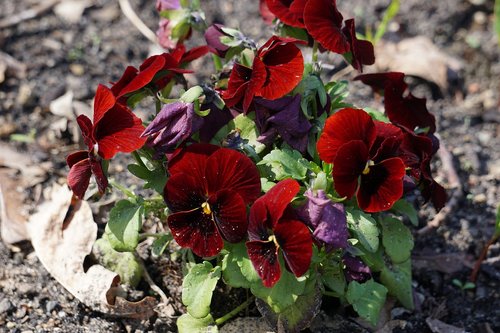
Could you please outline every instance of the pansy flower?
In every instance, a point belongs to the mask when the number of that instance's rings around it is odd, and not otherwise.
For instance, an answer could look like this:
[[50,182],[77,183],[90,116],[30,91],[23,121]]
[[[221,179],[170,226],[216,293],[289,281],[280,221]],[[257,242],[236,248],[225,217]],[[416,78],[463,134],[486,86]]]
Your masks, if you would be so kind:
[[125,106],[117,102],[111,90],[103,85],[99,85],[96,92],[94,103],[94,110],[93,121],[84,115],[80,115],[77,119],[78,124],[82,132],[83,138],[89,150],[75,152],[67,157],[67,163],[70,167],[70,171],[68,175],[68,184],[78,198],[82,198],[88,187],[91,174],[95,175],[100,193],[103,193],[108,184],[101,165],[101,160],[107,160],[112,158],[119,152],[131,152],[142,147],[145,142],[140,136],[144,129],[141,119],[136,116]]
[[281,21],[286,24],[293,27],[303,28],[305,27],[303,15],[304,13],[304,8],[308,0],[266,0],[266,3],[269,10],[272,13]]
[[254,267],[261,278],[264,286],[271,287],[277,283],[281,276],[281,270],[279,256],[282,252],[286,266],[295,276],[299,277],[306,273],[309,268],[312,256],[312,239],[310,231],[304,223],[296,218],[291,212],[290,202],[299,191],[299,185],[297,181],[292,179],[287,179],[281,181],[269,190],[266,194],[255,201],[251,208],[248,230],[249,240],[246,244],[248,255]]
[[227,90],[223,91],[222,96],[226,104],[230,108],[241,104],[243,111],[247,112],[249,109],[254,97],[262,97],[266,99],[273,100],[282,97],[294,89],[300,81],[302,77],[304,66],[302,54],[300,50],[294,43],[302,42],[295,39],[272,36],[262,47],[258,49],[251,68],[245,66],[241,64],[235,64],[229,78]]
[[317,144],[317,149],[320,157],[324,162],[333,163],[333,176],[335,188],[339,195],[349,198],[356,194],[359,207],[367,212],[377,212],[390,209],[395,202],[403,195],[403,178],[405,174],[405,166],[403,160],[398,157],[399,145],[402,134],[401,130],[393,125],[375,121],[363,110],[347,108],[339,111],[327,119],[324,129]]
[[167,220],[168,225],[176,242],[181,246],[191,248],[194,253],[201,257],[210,257],[218,254],[224,246],[223,240],[233,243],[241,242],[246,236],[248,224],[246,206],[257,198],[260,194],[261,190],[259,173],[254,163],[247,157],[237,151],[208,144],[194,144],[184,148],[179,148],[170,159],[168,166],[170,177],[166,184],[164,191],[164,198],[171,212]]

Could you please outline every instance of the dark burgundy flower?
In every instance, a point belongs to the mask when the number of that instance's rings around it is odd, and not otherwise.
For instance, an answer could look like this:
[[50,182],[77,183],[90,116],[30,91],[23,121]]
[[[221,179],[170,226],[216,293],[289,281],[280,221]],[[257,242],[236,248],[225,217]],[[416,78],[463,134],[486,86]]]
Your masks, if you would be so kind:
[[259,0],[259,11],[261,16],[266,24],[271,25],[274,19],[275,19],[275,15],[270,11],[268,6],[266,0]]
[[344,55],[356,70],[362,71],[362,65],[370,65],[375,62],[374,49],[371,42],[364,40],[358,40],[356,36],[355,25],[354,19],[349,19],[344,22],[345,26],[342,28],[343,16],[338,10],[336,4],[336,0],[308,0],[304,9],[304,20],[307,32],[327,50]]
[[194,47],[189,50],[187,50],[184,44],[178,42],[175,49],[171,51],[171,54],[175,60],[179,63],[181,68],[183,68],[191,62],[203,56],[209,52],[208,46],[202,46]]
[[[191,71],[182,69],[178,60],[168,53],[162,53],[164,54],[151,56],[144,61],[138,69],[132,66],[128,66],[120,79],[115,83],[113,85],[111,89],[116,98],[120,98],[127,94],[135,92],[149,85],[155,92],[166,86],[176,73],[190,73]],[[166,72],[160,78],[156,77],[159,72]]]
[[185,148],[177,150],[169,161],[168,169],[170,176],[165,187],[164,194],[165,201],[172,213],[168,217],[168,224],[174,238],[181,247],[190,247],[197,256],[208,257],[218,254],[223,247],[223,239],[233,243],[242,241],[245,237],[247,230],[247,219],[246,206],[257,198],[261,191],[259,173],[254,163],[247,157],[237,151],[208,144],[194,144]]
[[312,126],[303,113],[301,109],[301,95],[295,95],[294,97],[286,96],[275,100],[255,99],[256,123],[260,133],[258,140],[267,145],[272,144],[279,133],[283,140],[293,148],[303,153],[307,150],[309,132]]
[[320,246],[324,246],[328,252],[340,248],[346,248],[348,244],[348,239],[347,220],[345,210],[343,205],[339,203],[335,203],[331,201],[323,190],[319,190],[315,193],[310,188],[303,194],[307,199],[305,203],[299,210],[299,214],[304,221],[308,224],[313,231],[313,238]]
[[286,24],[290,26],[301,28],[305,28],[304,19],[304,8],[308,0],[266,0],[267,7],[268,7],[270,12],[274,14],[279,20]]
[[377,92],[383,92],[384,96],[384,105],[386,114],[392,123],[406,128],[411,131],[419,130],[429,134],[434,133],[436,129],[435,118],[426,108],[426,98],[418,98],[411,94],[404,80],[404,73],[394,72],[382,73],[366,74],[356,77],[355,80],[360,80],[364,83],[370,86]]
[[377,212],[390,209],[395,202],[403,195],[403,178],[405,174],[405,166],[402,159],[398,157],[399,145],[402,134],[398,128],[390,124],[386,124],[372,120],[370,116],[362,110],[346,108],[339,111],[327,119],[324,130],[317,144],[317,149],[321,159],[334,165],[332,174],[334,179],[335,189],[341,196],[352,197],[355,193],[360,208],[368,212]]
[[279,252],[282,252],[286,266],[295,276],[299,277],[306,273],[309,268],[312,256],[312,240],[310,232],[306,225],[295,218],[290,212],[289,204],[293,198],[299,191],[299,183],[291,178],[279,182],[264,195],[255,201],[251,208],[248,230],[249,240],[246,244],[249,257],[258,274],[261,278],[264,286],[271,287],[278,282],[281,276],[281,269],[279,261]]
[[212,24],[206,31],[204,35],[208,47],[211,52],[217,55],[222,58],[224,58],[226,54],[230,47],[230,46],[226,45],[221,42],[220,38],[225,36],[228,37],[233,37],[222,30],[223,26],[220,24]]
[[222,96],[229,108],[233,107],[241,103],[243,111],[247,112],[254,97],[262,97],[266,99],[273,100],[282,97],[294,89],[300,81],[302,77],[304,67],[303,58],[300,49],[294,44],[302,42],[294,39],[273,36],[258,50],[253,62],[252,69],[240,64],[234,64],[228,83],[228,88],[223,92]]
[[359,259],[348,254],[344,254],[342,261],[345,266],[344,270],[344,274],[348,282],[355,281],[362,283],[367,281],[372,277],[370,268]]
[[201,127],[203,123],[203,118],[194,113],[194,107],[193,103],[187,103],[182,101],[178,101],[164,106],[155,118],[144,131],[140,137],[149,137],[150,141],[149,145],[155,148],[155,152],[163,154],[172,152],[182,142],[188,138]]
[[96,92],[94,103],[94,108],[93,123],[89,118],[84,115],[80,115],[77,119],[78,124],[82,132],[84,141],[88,148],[88,151],[80,151],[68,156],[67,160],[70,170],[68,177],[68,184],[78,198],[82,198],[88,186],[91,173],[95,174],[99,189],[103,193],[107,185],[107,181],[104,175],[101,164],[102,159],[111,159],[117,152],[131,152],[142,147],[146,140],[140,137],[140,135],[144,129],[141,119],[137,117],[125,106],[118,103],[110,89],[102,85],[99,85]]

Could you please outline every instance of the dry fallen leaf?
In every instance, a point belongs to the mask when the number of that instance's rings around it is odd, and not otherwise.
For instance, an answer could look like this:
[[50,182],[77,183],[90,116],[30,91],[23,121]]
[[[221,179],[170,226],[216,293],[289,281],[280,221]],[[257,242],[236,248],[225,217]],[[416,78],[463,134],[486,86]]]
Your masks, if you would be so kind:
[[89,0],[63,0],[54,7],[54,11],[57,16],[69,23],[73,23],[74,24],[80,21],[82,16],[85,9],[93,5],[93,1]]
[[153,297],[148,297],[138,302],[129,302],[117,296],[123,293],[119,285],[119,275],[99,265],[94,265],[84,272],[83,262],[85,258],[91,251],[97,236],[97,226],[93,219],[91,209],[88,203],[84,201],[74,201],[71,190],[55,185],[49,200],[39,206],[38,212],[31,216],[28,225],[28,229],[35,252],[42,263],[52,276],[80,301],[95,310],[114,315],[140,319],[145,319],[152,316],[157,302]]
[[4,169],[0,168],[0,229],[2,241],[7,244],[13,244],[28,239],[29,235],[27,233],[26,226],[27,216],[22,212],[26,209],[23,208],[23,194],[17,190],[17,182],[15,179],[15,172],[9,169]]
[[393,71],[402,72],[408,75],[417,76],[434,83],[440,88],[442,92],[446,92],[449,84],[448,80],[450,73],[458,77],[458,73],[463,67],[462,62],[457,59],[450,56],[443,52],[426,37],[421,36],[404,39],[397,43],[382,40],[376,44],[376,48],[375,52],[376,56],[375,71]]

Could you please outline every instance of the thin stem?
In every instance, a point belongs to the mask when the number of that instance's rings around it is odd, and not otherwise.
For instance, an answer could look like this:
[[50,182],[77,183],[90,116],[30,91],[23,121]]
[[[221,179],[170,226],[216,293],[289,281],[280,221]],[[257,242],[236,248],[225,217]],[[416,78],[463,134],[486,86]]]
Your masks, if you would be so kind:
[[479,271],[482,263],[486,257],[490,246],[492,245],[498,240],[499,236],[495,235],[488,242],[483,248],[481,253],[475,264],[469,280],[474,283],[476,282]]
[[212,57],[214,65],[216,72],[218,72],[222,71],[223,67],[221,60],[221,58],[217,55],[213,54]]
[[253,297],[248,298],[245,302],[241,304],[237,307],[228,313],[221,317],[215,320],[215,324],[218,326],[233,318],[235,316],[241,311],[246,308],[254,301],[255,297],[251,296]]
[[134,193],[123,186],[117,183],[116,182],[115,180],[111,179],[110,178],[109,183],[110,185],[123,193],[128,197],[131,198],[136,199],[137,197]]
[[318,59],[318,51],[319,43],[315,40],[313,45],[312,54],[312,61],[313,63],[317,63]]

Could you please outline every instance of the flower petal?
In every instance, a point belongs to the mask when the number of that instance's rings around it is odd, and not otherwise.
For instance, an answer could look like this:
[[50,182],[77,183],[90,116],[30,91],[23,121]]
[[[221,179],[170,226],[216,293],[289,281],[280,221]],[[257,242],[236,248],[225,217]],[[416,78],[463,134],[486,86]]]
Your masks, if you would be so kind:
[[356,140],[347,143],[340,147],[336,155],[332,174],[333,176],[335,189],[339,195],[349,198],[355,193],[358,186],[358,178],[362,173],[369,159],[368,150],[363,141]]
[[[91,174],[92,174],[91,167],[88,157],[88,152],[87,154],[87,158],[73,164],[72,165],[69,172],[67,177],[67,181],[68,185],[73,192],[76,197],[82,200],[89,185]],[[80,158],[81,152],[78,152],[68,156],[68,160],[71,160],[71,163],[75,162],[77,158]]]
[[348,42],[341,29],[343,18],[336,5],[336,0],[309,0],[306,5],[304,11],[304,20],[306,28],[310,35],[316,40],[325,48],[336,53],[343,54],[350,51],[350,47]]
[[284,23],[290,26],[301,28],[305,28],[304,22],[303,15],[305,4],[308,0],[266,0],[268,10]]
[[209,199],[208,203],[212,208],[215,221],[224,239],[232,243],[237,243],[241,241],[245,238],[247,232],[248,224],[246,206],[241,196],[237,192],[230,190],[223,190],[218,192]]
[[312,239],[310,231],[304,223],[296,220],[280,220],[278,224],[275,226],[274,233],[283,253],[285,261],[292,272],[297,277],[299,277],[306,273],[310,266],[312,255]]
[[248,232],[250,241],[257,240],[267,241],[269,234],[269,230],[272,230],[273,226],[273,222],[269,217],[267,206],[263,200],[257,200],[252,206],[250,210],[249,219]]
[[356,36],[355,26],[354,19],[349,19],[345,21],[345,26],[342,30],[343,34],[345,35],[349,42],[351,51],[352,58],[351,63],[354,68],[362,72],[362,65],[370,65],[374,64],[375,60],[374,52],[374,48],[372,43],[366,40],[358,40]]
[[141,138],[141,135],[144,130],[141,119],[136,116],[126,107],[120,104],[116,104],[111,110],[107,111],[105,115],[101,118],[99,122],[94,124],[94,136],[98,143],[99,154],[105,159],[111,159],[117,152],[124,152],[128,153],[140,148],[144,145],[146,138]]
[[94,146],[96,142],[93,136],[93,126],[91,120],[86,116],[82,114],[77,117],[77,122],[81,130],[83,138],[85,143],[89,149],[93,149]]
[[220,148],[211,155],[207,160],[207,164],[205,174],[207,182],[209,195],[224,189],[229,189],[234,191],[240,195],[246,204],[252,202],[259,197],[261,191],[260,174],[254,163],[246,156],[238,151],[227,148]]
[[365,211],[371,213],[383,211],[390,209],[396,201],[400,199],[403,193],[403,178],[405,175],[405,167],[403,161],[399,158],[390,158],[370,167],[370,171],[367,175],[362,175],[357,198],[359,207]]
[[371,147],[376,138],[375,126],[371,117],[364,111],[360,109],[346,108],[338,111],[327,119],[323,131],[317,144],[317,149],[320,157],[324,162],[332,163],[340,147],[347,142],[354,140],[360,140],[364,143],[366,147]]
[[222,249],[224,245],[223,241],[215,224],[210,215],[204,214],[201,208],[193,211],[174,213],[168,216],[167,222],[169,227],[176,242],[182,247],[189,247],[197,255],[201,257],[209,257],[217,255]]
[[168,170],[171,175],[182,172],[185,172],[189,174],[199,181],[205,183],[204,179],[207,160],[209,156],[219,149],[222,149],[218,146],[209,144],[193,144],[187,147],[181,147],[176,150],[168,162]]
[[105,114],[115,105],[116,101],[115,97],[110,89],[103,85],[99,83],[96,93],[94,101],[94,108],[93,121],[94,125],[98,124]]
[[267,213],[271,220],[273,227],[278,223],[279,219],[282,217],[285,210],[295,196],[299,192],[300,188],[299,184],[296,180],[292,179],[286,179],[281,181],[275,185],[264,195],[256,201],[261,201],[265,204],[267,209]]
[[108,181],[106,176],[102,167],[101,159],[97,158],[93,155],[89,155],[89,158],[91,170],[94,176],[100,193],[103,194],[108,186]]
[[254,267],[262,281],[264,286],[268,288],[273,287],[277,283],[281,276],[281,270],[278,257],[278,250],[273,242],[269,241],[248,241],[246,244],[248,255]]
[[[140,70],[135,77],[134,77],[118,92],[117,98],[132,92],[134,92],[144,87],[151,82],[156,74],[164,67],[165,63],[165,58],[160,55],[156,55],[146,59],[142,65],[140,66]],[[119,83],[122,81],[120,78]]]
[[170,210],[174,212],[183,211],[187,211],[200,208],[207,198],[203,190],[203,184],[192,174],[187,169],[185,173],[176,173],[169,178],[164,189],[164,198]]

